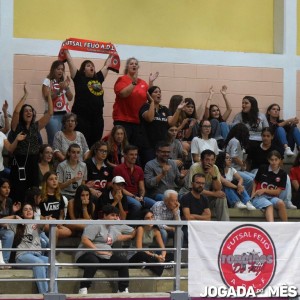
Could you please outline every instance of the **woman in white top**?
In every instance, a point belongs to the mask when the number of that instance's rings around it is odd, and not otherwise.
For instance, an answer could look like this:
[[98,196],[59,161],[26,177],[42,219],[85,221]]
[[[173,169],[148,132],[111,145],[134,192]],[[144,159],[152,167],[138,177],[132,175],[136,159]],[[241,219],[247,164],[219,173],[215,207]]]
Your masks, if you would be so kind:
[[199,162],[200,158],[201,152],[208,149],[214,151],[214,152],[217,156],[219,153],[218,145],[216,139],[212,138],[211,137],[211,124],[209,120],[202,120],[199,125],[199,135],[198,137],[194,137],[191,144],[191,151],[192,157],[194,162]]
[[48,138],[48,143],[52,146],[55,133],[61,130],[61,126],[62,118],[65,113],[70,112],[69,104],[68,102],[73,100],[73,95],[69,87],[70,83],[70,78],[68,77],[65,79],[64,75],[65,71],[64,61],[55,60],[52,64],[49,73],[43,82],[42,91],[43,96],[46,102],[45,109],[47,112],[48,108],[47,101],[49,92],[51,96],[53,104],[53,109],[54,113],[49,122],[46,126],[46,130]]
[[86,164],[79,159],[80,155],[80,146],[74,143],[69,146],[66,156],[66,159],[57,166],[57,173],[59,185],[61,192],[68,200],[74,197],[77,189],[80,185],[85,183],[87,179],[87,169]]
[[250,197],[245,188],[243,184],[243,178],[239,174],[235,168],[231,167],[231,158],[229,154],[225,152],[221,152],[218,156],[216,160],[216,164],[218,167],[222,176],[221,177],[221,182],[223,186],[226,197],[229,204],[232,207],[243,209],[245,208],[249,210],[255,210],[256,208],[251,204]]
[[65,161],[67,151],[70,145],[75,143],[79,145],[81,149],[80,154],[80,160],[83,161],[88,158],[89,153],[89,149],[86,140],[84,136],[81,132],[75,130],[77,123],[77,118],[76,114],[72,113],[66,113],[62,119],[63,130],[56,133],[54,139],[53,143],[54,157],[60,162]]

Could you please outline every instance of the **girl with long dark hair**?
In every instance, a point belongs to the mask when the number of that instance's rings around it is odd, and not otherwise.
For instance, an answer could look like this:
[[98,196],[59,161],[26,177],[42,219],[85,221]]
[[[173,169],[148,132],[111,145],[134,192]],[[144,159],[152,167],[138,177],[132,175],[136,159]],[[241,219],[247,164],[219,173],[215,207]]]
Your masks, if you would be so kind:
[[286,188],[287,175],[285,171],[281,169],[282,159],[281,154],[275,150],[270,152],[268,156],[268,160],[269,164],[260,166],[256,175],[251,196],[253,198],[252,203],[257,209],[264,209],[266,219],[269,223],[274,221],[274,208],[278,210],[278,215],[282,221],[287,221],[287,214],[285,205],[284,201],[280,197],[280,193]]
[[228,153],[232,159],[233,164],[232,165],[238,172],[241,177],[243,178],[246,189],[249,194],[251,193],[254,176],[255,175],[247,171],[246,161],[245,161],[244,157],[248,144],[249,135],[249,131],[246,125],[242,123],[238,123],[230,131],[225,141],[225,148]]
[[222,115],[219,106],[215,104],[211,104],[211,101],[215,92],[214,91],[212,86],[209,90],[209,96],[206,102],[204,115],[202,119],[207,119],[211,122],[212,128],[212,137],[218,141],[218,145],[220,149],[223,149],[223,144],[225,139],[226,139],[229,132],[229,127],[226,122],[231,114],[232,110],[230,103],[227,98],[227,86],[223,85],[220,91],[224,100],[226,106],[226,110]]
[[70,79],[68,76],[65,80],[65,69],[64,62],[57,60],[52,63],[49,74],[47,76],[44,80],[42,88],[42,93],[44,98],[46,102],[46,111],[47,109],[47,101],[48,95],[50,92],[53,105],[53,115],[50,120],[46,126],[46,130],[48,139],[48,143],[52,146],[55,133],[61,130],[61,123],[63,115],[67,112],[70,112],[69,102],[74,98],[69,86],[70,84]]
[[[43,255],[43,250],[41,244],[40,236],[42,229],[42,227],[35,224],[10,224],[10,228],[15,232],[15,242],[17,250],[16,253],[16,263],[20,264],[24,263],[28,264],[32,264],[32,267],[34,278],[39,279],[36,282],[37,287],[40,294],[44,294],[50,292],[49,287],[48,281],[44,280],[48,278],[48,265],[34,265],[37,264],[48,264],[49,260],[48,256]],[[17,216],[15,217],[19,219],[30,220],[34,219],[34,210],[32,204],[24,203],[21,209],[21,217]],[[57,281],[55,281],[54,292],[58,293]],[[56,267],[56,278],[58,273],[58,267]]]
[[242,111],[235,116],[233,120],[233,124],[242,123],[246,125],[249,130],[249,147],[255,146],[260,144],[262,139],[261,138],[261,132],[264,127],[268,127],[269,125],[265,115],[259,112],[258,103],[256,99],[252,96],[245,96],[242,101]]
[[284,154],[288,156],[292,156],[295,155],[293,151],[296,143],[298,150],[300,145],[300,132],[297,126],[300,120],[296,117],[290,118],[286,120],[280,119],[280,107],[277,103],[273,103],[267,108],[266,117],[269,123],[269,126],[274,129],[275,138],[275,142],[279,143],[284,150]]
[[[77,189],[74,198],[69,200],[68,203],[67,217],[65,218],[72,220],[89,220],[93,219],[94,212],[95,208],[95,206],[92,202],[90,189],[85,185],[80,185]],[[70,224],[65,226],[71,229],[73,235],[77,234],[82,232],[86,225],[82,224]]]
[[39,170],[38,163],[39,159],[40,135],[39,131],[46,126],[53,114],[53,105],[50,93],[48,95],[48,109],[40,119],[36,121],[36,110],[30,105],[25,103],[28,94],[26,89],[26,85],[24,83],[24,94],[16,106],[12,116],[10,138],[15,139],[18,134],[26,135],[25,139],[19,142],[13,153],[13,159],[11,167],[10,179],[11,185],[11,196],[14,201],[23,201],[24,196],[27,189],[33,186],[39,186]]

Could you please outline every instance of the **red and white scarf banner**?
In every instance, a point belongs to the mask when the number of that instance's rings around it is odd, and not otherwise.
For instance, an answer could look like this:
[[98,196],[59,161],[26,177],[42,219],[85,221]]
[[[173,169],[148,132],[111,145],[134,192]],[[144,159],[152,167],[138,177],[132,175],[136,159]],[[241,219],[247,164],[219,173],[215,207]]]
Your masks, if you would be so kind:
[[64,61],[66,61],[66,57],[64,53],[65,49],[78,51],[89,52],[99,53],[106,54],[111,54],[112,56],[111,64],[108,67],[108,69],[113,71],[117,73],[119,73],[120,65],[120,59],[116,49],[114,45],[110,43],[82,39],[74,38],[69,38],[63,42],[60,50],[58,55],[58,59]]
[[300,294],[300,222],[257,222],[253,223],[233,222],[222,222],[190,221],[188,225],[189,239],[189,271],[188,287],[190,296],[194,299],[213,298],[217,297],[222,298],[246,298],[265,297],[272,298],[276,297],[293,298]]

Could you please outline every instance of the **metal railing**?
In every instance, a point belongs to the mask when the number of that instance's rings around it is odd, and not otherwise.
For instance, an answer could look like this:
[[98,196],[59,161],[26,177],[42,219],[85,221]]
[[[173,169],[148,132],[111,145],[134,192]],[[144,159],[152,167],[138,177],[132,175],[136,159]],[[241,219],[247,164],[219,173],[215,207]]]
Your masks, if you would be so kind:
[[[153,221],[135,220],[121,220],[117,221],[101,220],[36,220],[11,219],[0,219],[0,226],[3,224],[32,224],[43,225],[50,224],[49,239],[50,248],[43,248],[43,251],[48,251],[49,263],[41,264],[35,264],[37,266],[48,266],[49,268],[48,272],[49,276],[47,279],[29,278],[5,278],[0,278],[0,281],[49,281],[49,293],[54,293],[56,281],[79,281],[83,280],[100,281],[139,280],[143,279],[146,280],[173,280],[173,288],[175,292],[180,291],[180,281],[188,277],[181,276],[180,271],[182,266],[186,266],[188,264],[182,262],[182,250],[188,250],[183,248],[182,247],[182,226],[187,225],[187,221],[161,221],[157,220]],[[76,224],[93,225],[129,225],[133,226],[154,224],[155,225],[175,226],[174,243],[174,247],[170,248],[146,248],[138,249],[138,251],[147,251],[145,250],[158,251],[164,250],[174,252],[174,263],[167,262],[163,263],[147,263],[146,266],[157,265],[173,265],[174,276],[164,277],[154,277],[156,276],[146,277],[112,278],[113,277],[97,278],[83,278],[79,277],[73,278],[56,278],[56,267],[61,266],[75,266],[79,267],[86,266],[99,266],[99,270],[102,266],[107,268],[108,264],[68,263],[60,263],[56,261],[56,252],[59,251],[72,252],[79,251],[81,248],[57,248],[56,241],[56,225],[72,225]],[[5,264],[17,268],[32,267],[33,264],[18,263]],[[113,248],[112,251],[136,251],[136,248]],[[137,266],[144,266],[144,263],[127,263],[128,267]],[[2,251],[8,250],[15,251],[15,248],[2,248]],[[95,251],[95,249],[82,248],[85,251]],[[16,249],[19,251],[28,251],[28,249]],[[116,266],[121,264],[109,264],[109,266]],[[0,263],[0,267],[4,265]]]

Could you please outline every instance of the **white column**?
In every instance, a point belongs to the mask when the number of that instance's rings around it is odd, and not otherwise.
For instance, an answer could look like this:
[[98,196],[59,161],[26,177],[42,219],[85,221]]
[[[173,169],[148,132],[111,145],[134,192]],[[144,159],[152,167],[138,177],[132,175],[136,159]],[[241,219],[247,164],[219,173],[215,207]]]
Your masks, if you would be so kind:
[[283,76],[283,95],[284,99],[283,104],[284,113],[283,118],[291,117],[296,115],[296,105],[297,83],[297,69],[299,69],[299,60],[297,57],[297,0],[284,0],[283,21],[283,53],[284,57]]
[[14,0],[0,0],[0,59],[1,68],[0,77],[0,105],[5,98],[9,104],[9,110],[12,114],[13,108],[13,56],[14,54],[12,49],[13,31],[13,15]]

